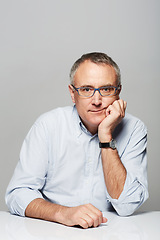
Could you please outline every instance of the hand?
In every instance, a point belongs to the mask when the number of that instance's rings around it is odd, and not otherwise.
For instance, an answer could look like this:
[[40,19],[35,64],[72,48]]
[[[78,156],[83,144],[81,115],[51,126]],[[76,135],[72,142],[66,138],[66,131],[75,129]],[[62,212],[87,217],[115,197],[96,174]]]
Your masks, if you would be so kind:
[[103,218],[102,212],[95,207],[91,204],[90,203],[88,204],[82,205],[75,207],[62,207],[60,211],[60,216],[61,214],[62,218],[59,222],[60,222],[65,225],[69,226],[80,225],[82,228],[95,227],[99,226],[102,223],[106,223],[107,221],[107,220],[104,216]]
[[106,117],[99,125],[98,130],[98,134],[100,142],[104,142],[109,141],[112,139],[112,133],[116,126],[121,122],[122,118],[124,118],[125,114],[126,107],[127,103],[121,99],[117,100],[115,100],[111,105],[110,104],[106,110]]

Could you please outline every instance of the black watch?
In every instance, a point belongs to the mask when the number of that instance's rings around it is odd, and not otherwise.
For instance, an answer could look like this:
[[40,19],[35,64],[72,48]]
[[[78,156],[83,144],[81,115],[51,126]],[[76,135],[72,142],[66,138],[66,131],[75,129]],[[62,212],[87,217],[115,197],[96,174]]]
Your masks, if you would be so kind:
[[110,142],[107,142],[103,143],[99,142],[99,147],[102,148],[110,148],[114,150],[116,149],[116,142],[113,138]]

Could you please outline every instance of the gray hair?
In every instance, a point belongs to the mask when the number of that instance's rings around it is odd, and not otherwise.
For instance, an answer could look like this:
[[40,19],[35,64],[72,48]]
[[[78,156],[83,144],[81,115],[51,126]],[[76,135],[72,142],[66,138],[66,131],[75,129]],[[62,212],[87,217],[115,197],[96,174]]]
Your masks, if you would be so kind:
[[81,64],[85,61],[88,60],[96,64],[105,64],[113,67],[116,73],[117,83],[119,85],[121,85],[121,75],[120,70],[118,66],[112,59],[112,58],[107,55],[107,54],[99,52],[91,52],[93,53],[88,53],[81,56],[73,65],[70,71],[70,83],[73,84],[74,84],[74,77],[77,70],[80,65]]

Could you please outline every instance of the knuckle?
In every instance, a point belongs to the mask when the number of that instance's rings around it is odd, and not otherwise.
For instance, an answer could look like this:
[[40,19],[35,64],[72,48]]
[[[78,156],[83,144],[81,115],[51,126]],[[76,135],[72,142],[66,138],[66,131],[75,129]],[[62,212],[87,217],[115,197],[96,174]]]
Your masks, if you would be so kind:
[[100,217],[104,216],[103,215],[101,211],[100,211],[96,214]]
[[85,205],[87,208],[91,207],[91,205],[92,204],[88,203]]
[[93,216],[93,218],[94,222],[98,222],[99,221],[99,217],[100,216],[97,215]]
[[85,205],[81,205],[79,209],[80,211],[84,211],[86,208],[86,206]]

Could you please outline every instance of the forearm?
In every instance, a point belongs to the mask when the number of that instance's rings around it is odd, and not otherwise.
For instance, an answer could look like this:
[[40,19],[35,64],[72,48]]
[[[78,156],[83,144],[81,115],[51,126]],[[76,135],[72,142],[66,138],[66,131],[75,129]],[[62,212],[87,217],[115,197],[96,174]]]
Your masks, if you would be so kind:
[[109,148],[105,149],[103,149],[101,150],[101,154],[103,169],[106,187],[109,194],[113,199],[118,199],[123,190],[126,178],[126,170],[119,157],[117,150],[113,150]]
[[60,205],[52,203],[41,198],[36,198],[38,199],[35,199],[31,202],[30,203],[27,207],[25,211],[25,216],[35,218],[42,219],[47,221],[58,222],[62,222],[63,220],[61,218],[61,211],[64,207]]
[[[118,154],[117,150],[115,150],[108,148],[102,148],[101,150],[101,154],[103,169],[106,186],[109,194],[112,198],[117,199],[118,199],[123,189],[125,183],[126,175],[126,170],[121,161]],[[119,99],[114,101],[113,104],[109,105],[107,109],[106,110],[106,116],[102,122],[100,124],[98,128],[98,132],[99,140],[101,143],[110,142],[112,139],[112,134],[116,126],[120,123],[122,119],[125,115],[126,103],[125,101]]]
[[81,206],[73,207],[67,207],[51,203],[43,199],[35,199],[28,205],[26,209],[25,214],[27,217],[37,218],[49,221],[56,222],[69,226],[79,225],[84,228],[87,228],[92,226],[96,227],[100,225],[101,223],[105,223],[107,220],[104,216],[103,218],[102,212],[95,207],[91,204],[79,205]]

